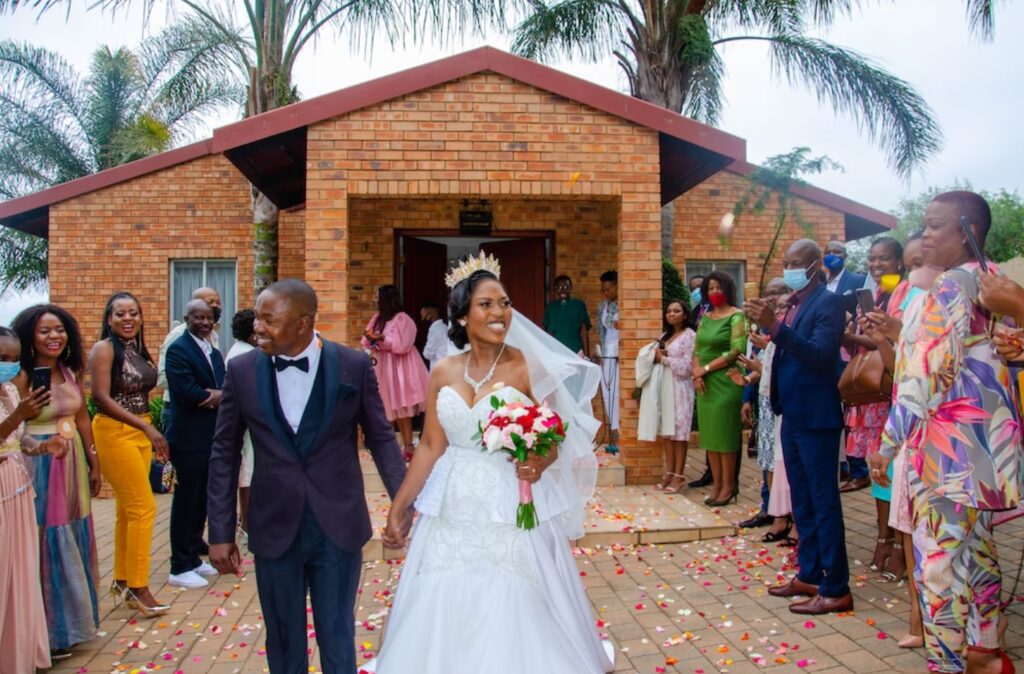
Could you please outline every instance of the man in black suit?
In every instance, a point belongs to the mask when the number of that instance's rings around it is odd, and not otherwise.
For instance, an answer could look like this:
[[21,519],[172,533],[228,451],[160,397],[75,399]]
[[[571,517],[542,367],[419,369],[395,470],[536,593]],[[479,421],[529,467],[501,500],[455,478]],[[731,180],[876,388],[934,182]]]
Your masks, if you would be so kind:
[[[388,422],[370,361],[364,353],[324,340],[313,330],[318,301],[312,288],[300,280],[286,279],[270,285],[257,299],[255,330],[259,348],[230,361],[227,372],[210,463],[209,498],[210,559],[220,572],[240,574],[240,555],[235,542],[237,486],[244,430],[250,430],[254,460],[249,509],[249,549],[254,554],[258,589],[265,622],[268,664],[272,674],[307,672],[306,596],[309,591],[324,674],[352,674],[356,669],[354,642],[354,606],[360,573],[362,548],[372,535],[357,444],[359,427],[390,496],[395,496],[406,471],[392,425]],[[412,511],[405,513],[404,534],[411,528]]]
[[171,552],[169,584],[176,587],[201,588],[209,584],[205,576],[217,576],[217,571],[199,557],[206,552],[202,536],[206,520],[206,499],[208,468],[225,370],[222,355],[212,345],[209,338],[214,326],[214,311],[203,299],[189,301],[185,317],[186,331],[167,348],[166,375],[171,396],[169,424],[165,432],[170,448],[170,458],[176,473],[176,485],[173,495],[170,526]]

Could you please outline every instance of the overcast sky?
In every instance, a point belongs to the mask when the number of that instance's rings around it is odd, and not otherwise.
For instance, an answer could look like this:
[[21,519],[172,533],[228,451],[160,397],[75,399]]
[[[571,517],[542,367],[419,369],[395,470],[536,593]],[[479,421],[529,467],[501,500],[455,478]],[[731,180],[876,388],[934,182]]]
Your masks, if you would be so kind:
[[[728,73],[725,86],[727,102],[720,128],[746,139],[748,160],[755,162],[802,145],[839,162],[846,170],[813,177],[812,183],[882,210],[893,210],[901,198],[963,177],[977,188],[1024,191],[1024,46],[1019,34],[1024,25],[1024,2],[1002,2],[997,8],[995,40],[987,44],[968,34],[963,0],[880,0],[865,5],[853,18],[839,21],[824,37],[841,46],[856,49],[914,85],[932,107],[945,135],[945,149],[907,183],[901,181],[887,168],[883,155],[858,132],[855,122],[836,115],[805,89],[791,87],[772,76],[764,44],[730,42],[722,51]],[[394,49],[379,42],[370,58],[349,48],[347,39],[329,32],[312,48],[307,48],[295,66],[294,81],[305,99],[484,44],[507,49],[509,38],[495,33],[445,48],[421,47]],[[159,7],[146,28],[138,10],[113,16],[75,10],[67,20],[63,11],[54,11],[38,20],[30,10],[0,17],[0,38],[15,38],[60,51],[84,73],[92,51],[100,44],[130,46],[168,21],[167,11]],[[625,83],[615,63],[585,64],[564,62],[550,64],[616,90],[626,91]],[[208,136],[211,130],[237,118],[237,111],[227,111],[196,137]]]

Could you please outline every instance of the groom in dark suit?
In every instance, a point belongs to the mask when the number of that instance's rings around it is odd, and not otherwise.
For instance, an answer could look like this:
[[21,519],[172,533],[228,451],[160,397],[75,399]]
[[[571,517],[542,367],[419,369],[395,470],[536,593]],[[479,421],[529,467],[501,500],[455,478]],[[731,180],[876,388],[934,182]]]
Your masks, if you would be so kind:
[[213,310],[204,300],[196,299],[187,303],[185,319],[186,331],[170,344],[166,352],[165,367],[168,389],[171,393],[165,436],[170,446],[170,458],[176,472],[176,485],[173,494],[170,522],[171,555],[169,584],[176,587],[201,589],[209,584],[205,577],[218,574],[210,564],[202,562],[200,555],[208,553],[202,536],[206,521],[206,499],[209,461],[225,370],[222,355],[209,341],[214,325]]
[[[255,330],[259,348],[229,362],[210,463],[209,490],[210,561],[223,573],[240,573],[240,554],[235,543],[236,499],[243,433],[248,428],[255,454],[249,509],[249,549],[254,555],[258,590],[265,620],[268,664],[273,674],[303,674],[308,671],[305,596],[309,595],[324,674],[351,674],[356,671],[354,640],[354,604],[360,576],[361,550],[372,534],[357,446],[357,426],[362,427],[364,438],[390,496],[395,496],[406,470],[391,424],[387,421],[373,369],[367,355],[320,338],[313,329],[318,302],[314,290],[304,282],[290,279],[276,282],[263,291],[257,300]],[[405,518],[405,533],[411,525],[411,510]]]
[[745,306],[746,315],[769,333],[777,348],[771,375],[771,402],[774,413],[782,415],[781,436],[786,470],[792,496],[793,516],[801,538],[797,551],[800,570],[795,579],[782,586],[770,588],[770,595],[785,597],[812,595],[811,599],[790,605],[790,612],[812,615],[853,610],[853,601],[848,584],[849,574],[842,510],[838,488],[838,456],[843,417],[838,387],[840,347],[847,316],[841,297],[825,289],[821,276],[822,252],[815,242],[806,239],[795,242],[788,250],[783,261],[785,284],[793,289],[785,317],[780,321],[764,299],[748,300]]

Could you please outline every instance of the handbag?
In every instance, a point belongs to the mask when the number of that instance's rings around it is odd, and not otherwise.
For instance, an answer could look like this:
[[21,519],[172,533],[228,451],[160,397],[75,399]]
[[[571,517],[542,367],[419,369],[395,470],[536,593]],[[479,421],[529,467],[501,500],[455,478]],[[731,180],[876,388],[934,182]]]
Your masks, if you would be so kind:
[[891,373],[886,369],[880,352],[876,350],[857,353],[847,365],[840,378],[838,385],[842,402],[850,406],[856,406],[891,401],[893,382]]

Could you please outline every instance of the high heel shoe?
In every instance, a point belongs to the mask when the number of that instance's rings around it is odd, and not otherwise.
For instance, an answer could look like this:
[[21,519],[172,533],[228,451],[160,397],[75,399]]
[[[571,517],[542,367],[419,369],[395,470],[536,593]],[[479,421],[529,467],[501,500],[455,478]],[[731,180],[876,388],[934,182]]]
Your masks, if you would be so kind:
[[[881,573],[882,581],[887,583],[896,582],[903,579],[906,573],[903,543],[892,543],[892,552],[886,564],[886,569]],[[896,559],[896,567],[899,572],[894,571],[890,568]],[[903,567],[900,571],[901,566]]]
[[725,506],[733,502],[738,502],[738,490],[734,490],[730,496],[723,500],[718,501],[714,500],[705,503],[710,507],[720,507]]
[[[873,572],[881,571],[885,567],[892,552],[892,547],[894,543],[894,538],[878,538],[877,540],[872,562],[869,566],[869,570]],[[887,553],[883,548],[889,547]]]
[[115,608],[123,604],[127,587],[119,585],[116,580],[111,582],[109,593],[114,603]]
[[765,543],[772,543],[784,541],[788,538],[793,526],[792,518],[787,517],[787,523],[784,529],[777,531],[770,531],[763,536],[761,540]]
[[680,474],[671,473],[672,477],[677,478],[680,480],[679,486],[672,486],[671,483],[666,486],[663,491],[667,494],[677,494],[681,489],[683,485],[684,476]]
[[170,605],[159,605],[149,606],[143,603],[141,599],[131,589],[126,587],[124,591],[124,603],[126,607],[134,609],[140,612],[144,618],[155,618],[166,614],[170,609]]
[[659,482],[652,486],[654,490],[664,490],[668,486],[671,481],[671,477],[675,474],[670,472],[665,472],[660,482]]
[[968,660],[971,652],[986,654],[998,654],[1001,662],[1001,674],[1015,674],[1015,668],[1012,661],[1006,653],[1006,652],[998,648],[985,648],[977,646],[967,646]]

